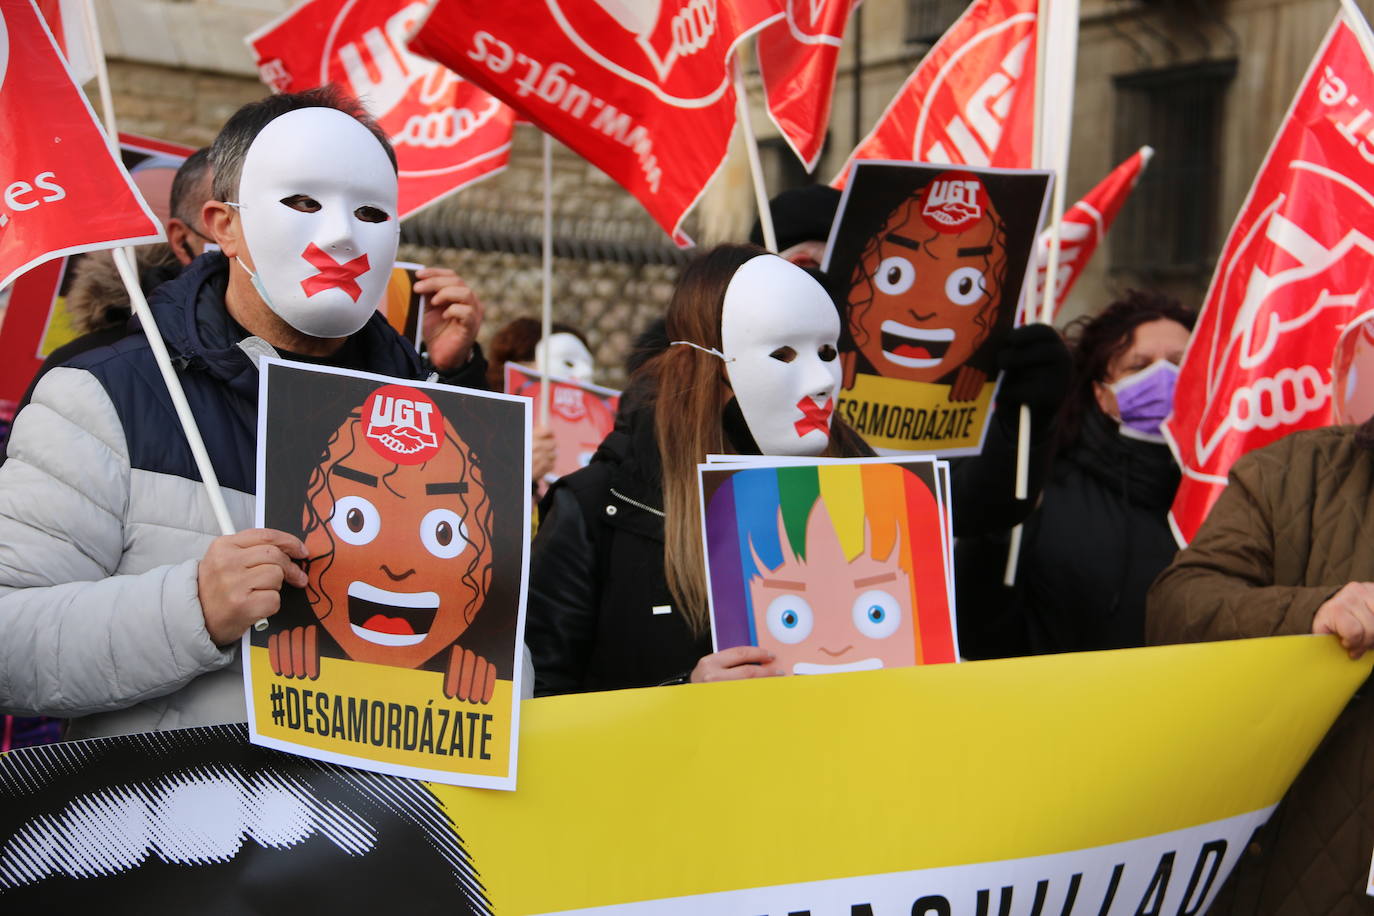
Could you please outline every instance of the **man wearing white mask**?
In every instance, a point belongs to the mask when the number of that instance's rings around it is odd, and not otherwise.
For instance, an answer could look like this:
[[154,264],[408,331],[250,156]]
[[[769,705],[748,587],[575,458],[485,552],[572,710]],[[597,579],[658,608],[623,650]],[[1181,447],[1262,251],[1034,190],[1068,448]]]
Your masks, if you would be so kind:
[[430,298],[424,321],[428,366],[375,309],[394,260],[398,238],[396,165],[386,138],[355,101],[329,88],[253,102],[232,116],[211,149],[215,192],[202,211],[202,223],[224,254],[202,256],[149,300],[197,420],[238,533],[218,538],[212,511],[145,337],[137,333],[49,373],[15,423],[8,461],[0,470],[0,711],[71,717],[70,738],[242,721],[245,715],[237,641],[254,622],[277,612],[282,583],[304,584],[302,543],[285,532],[252,528],[257,394],[256,356],[273,352],[289,358],[410,378],[482,376],[471,353],[482,306],[454,272],[430,269],[415,287]]

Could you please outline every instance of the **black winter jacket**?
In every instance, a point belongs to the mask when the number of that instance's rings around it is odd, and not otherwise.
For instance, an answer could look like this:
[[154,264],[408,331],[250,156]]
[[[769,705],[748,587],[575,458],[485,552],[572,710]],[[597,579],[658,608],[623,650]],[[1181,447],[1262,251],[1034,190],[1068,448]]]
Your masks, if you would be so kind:
[[1144,644],[1145,595],[1154,579],[1172,560],[1178,548],[1166,518],[1181,476],[1167,446],[1121,436],[1115,423],[1097,410],[1086,416],[1077,442],[1054,461],[1041,506],[1027,523],[1018,579],[1018,604],[1025,616],[1032,650],[1038,654],[1133,647]]
[[588,466],[555,482],[539,507],[541,522],[531,550],[526,640],[536,672],[535,695],[542,695],[659,685],[686,677],[699,659],[712,651],[710,632],[694,636],[668,588],[663,563],[664,538],[661,465],[654,436],[652,408],[622,409],[615,430],[605,439]]

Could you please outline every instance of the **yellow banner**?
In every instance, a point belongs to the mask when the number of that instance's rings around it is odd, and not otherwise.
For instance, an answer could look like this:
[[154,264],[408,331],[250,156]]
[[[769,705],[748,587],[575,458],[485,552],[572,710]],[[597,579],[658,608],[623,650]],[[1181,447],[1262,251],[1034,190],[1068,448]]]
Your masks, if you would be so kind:
[[984,383],[975,401],[957,402],[949,400],[951,386],[857,373],[852,388],[840,392],[839,413],[873,448],[909,452],[927,452],[945,455],[971,454],[980,451],[996,385],[995,380]]
[[[518,792],[502,793],[433,785],[463,839],[496,914],[536,914],[658,901],[633,908],[643,912],[781,914],[811,898],[830,902],[815,912],[851,912],[849,905],[869,901],[872,913],[915,912],[924,892],[929,912],[975,912],[1006,886],[1024,887],[1015,910],[1024,910],[1041,882],[1046,912],[1100,912],[1117,913],[1156,903],[1192,913],[1214,894],[1251,829],[1265,818],[1372,665],[1349,661],[1331,638],[1289,637],[1233,642],[558,697],[525,702]],[[886,878],[902,909],[877,906]]]

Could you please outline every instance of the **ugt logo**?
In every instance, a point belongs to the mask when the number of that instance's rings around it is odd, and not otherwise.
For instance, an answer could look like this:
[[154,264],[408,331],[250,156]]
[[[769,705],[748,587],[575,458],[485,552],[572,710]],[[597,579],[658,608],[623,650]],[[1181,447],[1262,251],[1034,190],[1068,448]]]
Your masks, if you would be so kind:
[[386,459],[400,464],[411,465],[423,463],[433,457],[439,450],[440,442],[436,428],[442,425],[437,407],[432,400],[419,390],[407,386],[387,385],[378,389],[369,396],[363,407],[363,418],[366,423],[365,435],[372,448]]
[[944,233],[955,233],[964,231],[968,226],[979,221],[984,213],[980,198],[982,183],[978,178],[968,173],[945,172],[936,177],[925,190],[921,213],[926,223],[935,230]]

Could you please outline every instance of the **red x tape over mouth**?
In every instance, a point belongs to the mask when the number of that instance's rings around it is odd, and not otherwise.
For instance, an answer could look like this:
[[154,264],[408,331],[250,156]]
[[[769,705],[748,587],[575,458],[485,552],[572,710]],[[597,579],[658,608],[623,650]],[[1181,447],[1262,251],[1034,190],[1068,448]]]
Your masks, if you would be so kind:
[[794,424],[796,434],[800,437],[804,436],[814,430],[828,434],[830,417],[834,409],[834,399],[828,397],[823,404],[817,405],[812,397],[808,395],[799,400],[796,406],[803,414],[803,418]]
[[356,279],[371,268],[366,253],[344,263],[339,263],[328,253],[312,242],[302,254],[303,258],[318,270],[318,274],[301,281],[301,286],[307,297],[313,296],[317,293],[335,288],[343,290],[356,302],[360,297],[362,290]]

